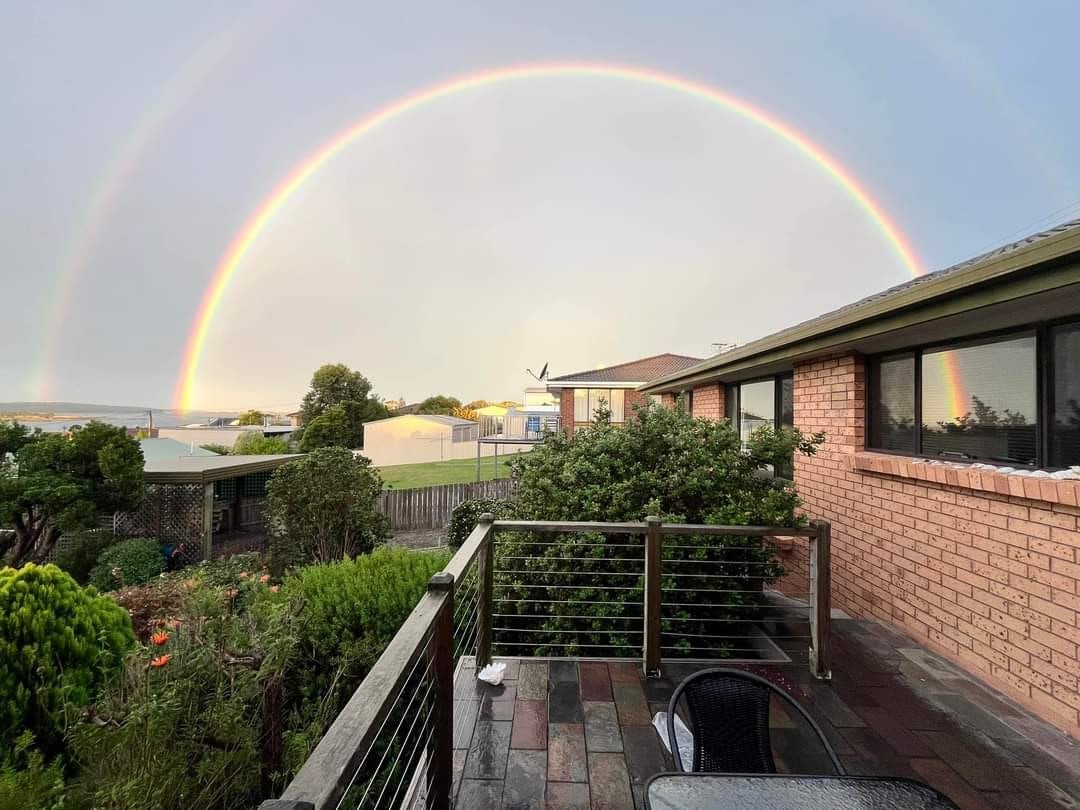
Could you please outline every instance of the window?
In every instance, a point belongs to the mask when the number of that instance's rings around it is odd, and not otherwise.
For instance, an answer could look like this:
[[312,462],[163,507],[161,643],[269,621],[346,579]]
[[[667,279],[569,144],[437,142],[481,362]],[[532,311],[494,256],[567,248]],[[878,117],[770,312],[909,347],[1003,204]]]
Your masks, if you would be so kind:
[[745,448],[753,432],[763,426],[776,427],[776,407],[775,381],[771,379],[739,385],[738,432]]
[[[955,460],[981,460],[1008,466],[1066,466],[1080,462],[1080,341],[1080,323],[1038,328],[945,346],[926,347],[906,354],[876,358],[869,363],[868,406],[868,443],[871,448]],[[1046,357],[1045,370],[1040,372],[1040,357]]]
[[1048,353],[1052,377],[1051,394],[1048,398],[1051,410],[1048,462],[1051,466],[1062,467],[1080,464],[1080,324],[1068,324],[1050,330],[1051,349]]
[[882,358],[878,363],[876,371],[872,377],[869,400],[873,406],[870,417],[871,445],[887,450],[915,452],[915,393],[914,354],[900,357]]
[[625,418],[624,409],[624,400],[625,392],[621,389],[588,389],[576,388],[574,392],[574,422],[584,423],[594,421],[596,412],[602,402],[611,412],[611,422],[623,422]]

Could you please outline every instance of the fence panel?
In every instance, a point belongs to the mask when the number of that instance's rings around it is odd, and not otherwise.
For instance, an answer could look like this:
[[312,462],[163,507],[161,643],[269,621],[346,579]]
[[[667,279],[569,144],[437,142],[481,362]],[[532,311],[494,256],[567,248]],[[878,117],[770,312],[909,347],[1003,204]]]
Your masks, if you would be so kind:
[[453,509],[465,500],[480,498],[506,499],[512,495],[514,487],[513,479],[498,479],[489,481],[442,485],[413,489],[389,490],[380,493],[379,510],[389,518],[392,531],[444,529],[448,526]]

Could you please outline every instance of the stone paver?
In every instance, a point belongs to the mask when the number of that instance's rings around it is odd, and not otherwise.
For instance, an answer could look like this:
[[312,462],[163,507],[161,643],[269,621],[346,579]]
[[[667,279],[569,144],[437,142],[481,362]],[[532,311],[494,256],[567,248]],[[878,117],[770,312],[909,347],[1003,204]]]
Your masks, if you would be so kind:
[[[850,774],[900,776],[925,781],[951,797],[961,808],[1080,808],[1080,747],[1003,696],[991,692],[964,673],[888,627],[878,635],[876,623],[839,620],[833,623],[833,680],[817,681],[802,665],[748,667],[785,689],[812,715]],[[670,755],[650,723],[653,713],[664,710],[675,685],[702,666],[665,661],[663,679],[643,679],[638,661],[502,660],[508,664],[506,683],[499,688],[476,684],[474,671],[463,668],[456,683],[454,761],[459,807],[480,810],[503,808],[641,810],[647,778],[673,767]],[[770,719],[773,752],[780,770],[798,773],[828,773],[832,765],[802,718],[774,699]]]

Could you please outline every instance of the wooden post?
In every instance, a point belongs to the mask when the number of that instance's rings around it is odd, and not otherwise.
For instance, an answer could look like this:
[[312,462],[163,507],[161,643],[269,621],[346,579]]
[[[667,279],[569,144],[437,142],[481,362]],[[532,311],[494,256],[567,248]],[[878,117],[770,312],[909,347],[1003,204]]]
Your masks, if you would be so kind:
[[494,548],[495,534],[493,524],[495,518],[492,513],[483,513],[480,517],[479,523],[486,526],[485,536],[477,558],[478,612],[479,629],[478,627],[476,658],[475,666],[478,670],[491,662],[494,604],[493,600]]
[[203,533],[202,541],[203,551],[203,559],[208,561],[212,559],[212,554],[214,527],[214,484],[211,482],[204,484],[203,515],[203,523],[202,527]]
[[443,603],[433,628],[429,649],[434,679],[435,712],[432,757],[429,765],[432,776],[430,782],[431,806],[435,808],[450,808],[453,780],[453,746],[454,664],[453,660],[454,576],[446,572],[436,574],[429,580],[428,591],[444,594]]
[[831,628],[831,525],[825,521],[815,520],[810,523],[815,532],[809,539],[809,572],[811,648],[809,654],[811,674],[820,679],[831,679],[829,644]]
[[645,519],[647,526],[645,553],[644,617],[644,672],[647,677],[660,677],[661,660],[662,542],[661,522],[658,517],[650,516]]

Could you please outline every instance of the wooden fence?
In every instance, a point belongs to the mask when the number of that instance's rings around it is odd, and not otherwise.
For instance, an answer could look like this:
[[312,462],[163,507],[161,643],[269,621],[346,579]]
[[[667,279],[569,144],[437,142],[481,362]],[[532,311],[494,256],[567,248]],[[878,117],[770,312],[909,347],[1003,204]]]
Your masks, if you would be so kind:
[[463,501],[476,498],[509,498],[513,491],[513,481],[509,478],[479,482],[443,485],[414,489],[388,490],[381,493],[379,503],[380,511],[390,519],[391,529],[401,531],[412,530],[441,529],[448,526],[453,509]]

